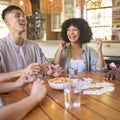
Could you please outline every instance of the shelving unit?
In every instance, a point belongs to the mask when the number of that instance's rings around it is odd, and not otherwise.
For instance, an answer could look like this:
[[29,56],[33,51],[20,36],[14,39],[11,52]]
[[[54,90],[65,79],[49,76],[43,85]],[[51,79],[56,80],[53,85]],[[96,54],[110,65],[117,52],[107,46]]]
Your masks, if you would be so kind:
[[27,27],[27,38],[30,40],[42,40],[44,36],[45,28],[45,18],[44,17],[40,17],[41,14],[40,14],[37,10],[33,16],[28,16],[27,19],[28,22]]

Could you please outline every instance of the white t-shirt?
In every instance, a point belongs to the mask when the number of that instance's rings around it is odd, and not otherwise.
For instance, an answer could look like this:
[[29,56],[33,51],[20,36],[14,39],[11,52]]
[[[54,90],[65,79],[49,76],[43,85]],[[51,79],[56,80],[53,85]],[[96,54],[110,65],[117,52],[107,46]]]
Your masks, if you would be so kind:
[[70,67],[77,69],[76,68],[78,69],[78,73],[81,72],[82,72],[86,71],[86,67],[84,62],[83,59],[79,60],[77,60],[71,59],[70,62]]

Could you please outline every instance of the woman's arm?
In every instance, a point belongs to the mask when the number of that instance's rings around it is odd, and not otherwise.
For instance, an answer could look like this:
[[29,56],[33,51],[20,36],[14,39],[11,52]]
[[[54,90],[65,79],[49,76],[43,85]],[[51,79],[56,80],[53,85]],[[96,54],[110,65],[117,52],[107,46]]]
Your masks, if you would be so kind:
[[103,57],[102,48],[102,40],[100,39],[96,39],[97,46],[98,52],[98,67],[101,68],[105,67],[105,62]]
[[54,62],[55,65],[60,64],[60,59],[62,52],[66,46],[66,43],[63,41],[62,40],[59,44],[59,47],[55,55]]
[[105,67],[105,62],[103,58],[103,55],[102,50],[99,50],[98,53],[98,67],[101,67],[99,68]]

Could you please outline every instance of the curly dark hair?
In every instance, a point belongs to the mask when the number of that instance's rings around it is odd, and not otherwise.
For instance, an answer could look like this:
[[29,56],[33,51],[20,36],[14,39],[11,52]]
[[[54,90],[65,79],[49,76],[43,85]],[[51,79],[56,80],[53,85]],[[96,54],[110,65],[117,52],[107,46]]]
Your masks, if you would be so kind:
[[9,6],[2,11],[2,19],[4,20],[6,15],[12,11],[13,10],[20,10],[24,13],[22,9],[17,6],[13,5],[11,5]]
[[80,36],[79,41],[81,43],[86,43],[90,42],[90,41],[92,38],[92,32],[90,27],[89,26],[87,21],[86,21],[82,18],[71,18],[67,20],[62,24],[61,36],[64,41],[68,43],[70,42],[67,36],[67,30],[71,25],[78,28],[80,32]]

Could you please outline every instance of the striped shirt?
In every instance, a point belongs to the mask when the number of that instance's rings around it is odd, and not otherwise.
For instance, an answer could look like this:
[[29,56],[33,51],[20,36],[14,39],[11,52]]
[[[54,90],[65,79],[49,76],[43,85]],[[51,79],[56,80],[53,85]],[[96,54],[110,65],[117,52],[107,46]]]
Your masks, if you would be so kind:
[[45,56],[44,55],[41,49],[38,45],[38,44],[32,42],[28,40],[24,40],[24,42],[22,46],[18,46],[11,40],[10,40],[9,36],[7,36],[1,39],[0,40],[0,72],[7,72],[14,71],[20,69],[22,69],[26,67],[31,63],[35,63],[37,62],[41,64],[48,63],[49,63],[49,62]]

